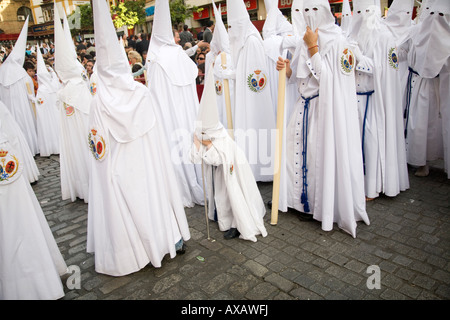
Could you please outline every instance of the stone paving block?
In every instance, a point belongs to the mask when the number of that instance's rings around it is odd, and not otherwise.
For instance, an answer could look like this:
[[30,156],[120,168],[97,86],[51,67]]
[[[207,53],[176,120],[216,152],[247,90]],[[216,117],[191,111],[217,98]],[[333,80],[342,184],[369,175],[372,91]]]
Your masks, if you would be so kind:
[[171,274],[166,277],[164,277],[158,280],[155,284],[152,290],[155,294],[159,294],[163,292],[174,285],[182,280],[182,276],[178,274]]
[[111,280],[102,285],[99,289],[105,295],[110,293],[115,290],[124,286],[130,282],[130,277],[124,276],[123,277],[113,278],[111,276]]
[[258,277],[262,277],[267,273],[270,271],[264,266],[252,260],[247,260],[243,265],[243,266],[251,271],[254,275]]
[[276,286],[280,289],[285,292],[288,292],[294,288],[294,285],[292,281],[288,280],[281,276],[275,273],[273,273],[264,278],[264,280]]
[[269,283],[261,283],[255,287],[250,290],[245,296],[246,299],[253,300],[265,300],[277,292],[277,288],[271,284]]

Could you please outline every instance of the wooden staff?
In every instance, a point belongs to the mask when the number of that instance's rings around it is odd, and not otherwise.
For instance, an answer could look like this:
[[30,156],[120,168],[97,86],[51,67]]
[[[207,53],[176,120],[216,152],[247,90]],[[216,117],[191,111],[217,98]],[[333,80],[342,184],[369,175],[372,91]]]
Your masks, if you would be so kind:
[[271,215],[271,225],[276,225],[278,221],[278,213],[280,186],[281,159],[282,153],[283,134],[284,122],[285,93],[286,71],[286,67],[285,67],[279,71],[278,93],[277,110],[277,128],[276,132],[275,163],[274,174],[273,187]]
[[[228,131],[233,140],[234,140],[234,136],[232,118],[231,108],[230,97],[229,80],[224,78],[223,83],[225,97],[226,111],[227,117]],[[221,60],[222,68],[226,70],[226,53],[222,51],[221,56]]]
[[[28,94],[32,95],[33,94],[31,90],[30,84],[27,81],[26,83]],[[36,107],[34,102],[30,103],[32,104],[33,109],[35,117],[36,117]]]

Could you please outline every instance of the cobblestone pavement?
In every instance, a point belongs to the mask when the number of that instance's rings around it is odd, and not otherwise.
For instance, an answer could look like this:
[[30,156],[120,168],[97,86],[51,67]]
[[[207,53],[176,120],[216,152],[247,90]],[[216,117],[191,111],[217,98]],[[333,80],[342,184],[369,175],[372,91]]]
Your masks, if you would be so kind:
[[[41,175],[39,181],[33,188],[45,214],[55,238],[68,266],[78,266],[81,272],[81,289],[70,289],[64,278],[65,300],[297,300],[448,300],[450,296],[450,235],[449,231],[450,211],[450,182],[442,170],[433,168],[427,178],[414,177],[414,169],[410,169],[410,189],[393,198],[382,196],[366,204],[371,224],[358,223],[356,239],[336,227],[332,231],[324,232],[317,221],[302,222],[294,212],[280,213],[277,226],[270,225],[270,209],[265,218],[268,237],[259,237],[256,243],[239,239],[225,240],[214,222],[209,223],[210,237],[216,241],[208,241],[204,207],[198,206],[186,210],[192,238],[188,241],[186,253],[173,258],[165,257],[161,268],[155,268],[150,265],[136,273],[121,277],[113,277],[96,273],[93,255],[86,252],[88,206],[81,199],[74,202],[61,200],[59,167],[59,156],[46,157],[35,156]],[[271,200],[272,183],[258,183],[264,202]]]

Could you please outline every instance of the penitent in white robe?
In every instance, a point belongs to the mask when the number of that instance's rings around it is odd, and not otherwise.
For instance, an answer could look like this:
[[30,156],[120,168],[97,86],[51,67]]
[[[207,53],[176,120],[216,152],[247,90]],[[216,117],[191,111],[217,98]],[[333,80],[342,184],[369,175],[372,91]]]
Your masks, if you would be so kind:
[[381,193],[392,197],[409,188],[409,184],[403,126],[403,113],[401,100],[402,90],[398,67],[398,57],[394,40],[388,37],[389,33],[381,29],[377,32],[382,36],[372,38],[376,43],[369,52],[362,52],[369,57],[361,57],[356,68],[356,88],[358,95],[358,106],[361,132],[365,178],[365,187],[366,197],[375,198]]
[[40,173],[25,137],[19,125],[14,118],[11,113],[5,105],[0,100],[0,119],[2,126],[3,133],[7,135],[9,141],[13,148],[19,152],[21,156],[20,157],[22,160],[23,172],[24,178],[30,183],[37,181]]
[[[327,50],[323,50],[304,62],[299,63],[298,68],[309,70],[308,76],[298,77],[299,91],[302,96],[292,114],[287,131],[287,146],[286,151],[288,190],[288,206],[312,214],[314,219],[321,221],[323,231],[331,231],[335,222],[343,230],[356,237],[357,221],[369,222],[365,207],[364,183],[362,157],[355,84],[354,65],[350,64],[351,68],[342,68],[341,59],[349,61],[349,45],[342,35],[337,36],[328,46]],[[310,98],[307,115],[305,115],[305,98]],[[301,195],[306,192],[308,202],[302,203]],[[306,150],[302,144],[306,132],[307,136]],[[302,155],[303,150],[307,155],[306,160]],[[283,196],[280,189],[280,198]]]
[[217,211],[217,219],[220,231],[226,231],[232,228],[237,228],[240,233],[240,238],[246,240],[257,242],[257,235],[267,236],[267,232],[264,224],[263,218],[266,212],[265,206],[250,167],[243,152],[231,138],[226,129],[222,128],[222,134],[217,138],[212,140],[212,145],[208,150],[205,146],[201,145],[199,151],[194,144],[191,150],[191,160],[195,163],[204,163],[208,189],[208,197],[209,201],[208,214],[209,219],[214,220],[214,207]]
[[59,105],[57,92],[59,87],[53,87],[54,83],[52,82],[52,78],[50,72],[44,72],[38,75],[38,79],[39,87],[36,96],[36,126],[40,155],[45,157],[54,154],[59,154],[60,150],[60,119],[58,107]]
[[[71,80],[58,91],[59,107],[59,112],[61,127],[61,147],[60,151],[61,191],[63,200],[70,199],[74,202],[77,197],[84,200],[87,204],[89,193],[89,149],[87,140],[90,104],[92,99],[91,94],[85,81]],[[79,93],[75,96],[70,92],[76,92]]]
[[262,41],[257,35],[251,34],[245,39],[245,43],[238,55],[232,55],[238,57],[235,63],[236,78],[235,83],[235,95],[234,132],[235,140],[246,156],[256,181],[273,181],[273,149],[275,136],[276,120],[274,113],[268,75],[267,59],[264,53],[264,49]]
[[[14,83],[0,85],[0,99],[8,108],[16,121],[19,125],[25,137],[33,156],[39,153],[39,149],[37,139],[36,124],[36,120],[34,86],[32,80],[23,68],[17,71],[24,74]],[[31,94],[27,90],[27,83],[31,91]]]
[[[60,276],[66,273],[67,267],[57,245],[37,199],[29,183],[20,170],[22,163],[21,158],[17,157],[15,159],[9,156],[17,156],[21,153],[16,153],[9,142],[0,143],[0,149],[9,153],[4,157],[0,154],[1,177],[0,182],[0,234],[0,300],[43,300],[58,299],[64,297],[64,292]],[[8,179],[4,174],[7,167],[1,160],[6,159],[7,163],[11,161],[16,162],[17,171],[11,171]]]
[[412,165],[417,166],[423,166],[427,164],[427,161],[432,161],[444,157],[443,143],[441,109],[439,98],[440,77],[427,78],[420,76],[417,72],[417,66],[423,62],[417,61],[417,57],[411,39],[402,45],[402,49],[407,53],[407,59],[410,70],[405,92],[403,99],[405,107],[405,129],[407,156],[407,162]]
[[151,95],[152,106],[160,124],[165,133],[169,147],[171,159],[170,160],[174,166],[178,183],[183,199],[183,203],[185,207],[192,207],[196,204],[203,205],[203,190],[201,184],[201,168],[197,165],[192,164],[189,159],[189,151],[191,146],[192,138],[191,132],[193,132],[199,104],[195,83],[195,77],[190,79],[186,76],[177,78],[176,70],[165,69],[171,62],[166,60],[171,57],[180,57],[176,59],[190,59],[183,51],[181,47],[166,46],[160,49],[161,53],[158,58],[149,62],[148,81],[148,85]]
[[157,121],[146,134],[129,141],[117,141],[109,129],[104,129],[102,117],[105,112],[99,105],[97,96],[92,104],[89,137],[92,141],[91,152],[90,198],[88,214],[88,230],[87,251],[95,254],[95,268],[97,272],[115,276],[121,276],[138,271],[150,263],[155,267],[161,267],[161,261],[167,253],[173,258],[176,254],[175,244],[181,239],[189,240],[190,234],[174,170],[171,161],[164,132]]

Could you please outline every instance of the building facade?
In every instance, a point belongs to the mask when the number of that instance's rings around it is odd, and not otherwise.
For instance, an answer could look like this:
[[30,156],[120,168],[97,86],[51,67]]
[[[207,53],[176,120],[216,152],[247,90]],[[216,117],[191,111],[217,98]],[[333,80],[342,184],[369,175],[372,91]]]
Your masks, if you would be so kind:
[[0,0],[0,41],[4,42],[7,41],[16,40],[18,37],[27,16],[30,16],[29,25],[33,25],[34,21],[30,4],[30,0]]

